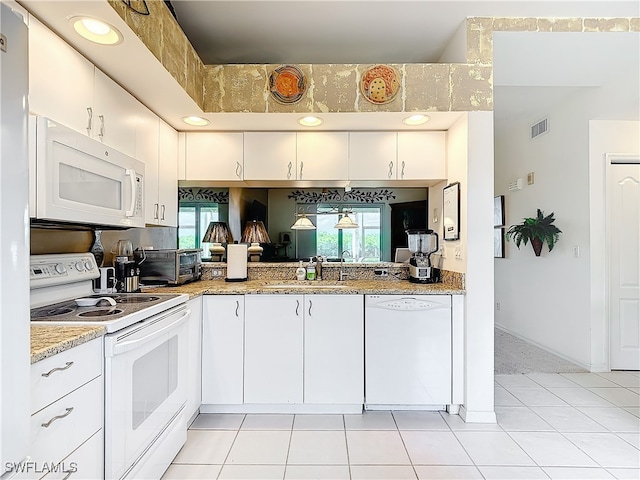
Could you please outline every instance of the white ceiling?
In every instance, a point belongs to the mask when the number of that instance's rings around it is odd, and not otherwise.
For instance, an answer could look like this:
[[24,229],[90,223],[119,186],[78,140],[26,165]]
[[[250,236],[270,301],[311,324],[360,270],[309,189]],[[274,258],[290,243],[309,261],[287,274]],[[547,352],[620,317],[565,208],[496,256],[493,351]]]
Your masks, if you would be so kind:
[[[261,1],[173,0],[172,4],[187,35],[203,56],[224,55],[223,62],[294,63],[364,63],[435,62],[467,16],[640,16],[640,4],[637,0],[491,1],[424,0],[418,1],[349,1],[333,0]],[[496,34],[494,68],[496,132],[504,120],[532,112],[571,93],[572,89],[596,85],[619,73],[625,65],[634,76],[639,71],[638,34],[626,34],[632,41],[613,39],[625,34],[544,34],[532,32]],[[24,6],[171,125],[178,130],[203,130],[183,124],[180,117],[201,113],[197,106],[127,28],[106,1],[19,0]],[[205,114],[212,122],[207,130],[300,130],[297,120],[300,114],[237,114]],[[334,113],[322,115],[325,121],[321,128],[328,130],[395,130],[408,129],[401,122],[406,113]],[[74,33],[66,19],[78,13],[92,14],[120,26],[125,33],[125,42],[115,47],[102,47],[82,40]],[[431,112],[432,120],[418,129],[447,129],[460,114],[448,112]],[[199,32],[191,31],[192,23],[206,27]],[[530,89],[523,96],[521,89]]]

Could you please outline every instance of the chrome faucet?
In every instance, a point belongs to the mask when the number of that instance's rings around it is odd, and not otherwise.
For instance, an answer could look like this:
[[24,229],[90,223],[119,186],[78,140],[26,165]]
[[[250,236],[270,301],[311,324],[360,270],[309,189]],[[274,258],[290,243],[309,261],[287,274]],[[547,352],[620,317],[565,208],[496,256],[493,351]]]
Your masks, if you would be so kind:
[[350,257],[352,253],[347,250],[345,250],[341,253],[340,260],[340,274],[339,279],[340,281],[344,281],[345,277],[349,276],[346,272],[345,274],[343,270],[344,258],[345,254],[348,254]]

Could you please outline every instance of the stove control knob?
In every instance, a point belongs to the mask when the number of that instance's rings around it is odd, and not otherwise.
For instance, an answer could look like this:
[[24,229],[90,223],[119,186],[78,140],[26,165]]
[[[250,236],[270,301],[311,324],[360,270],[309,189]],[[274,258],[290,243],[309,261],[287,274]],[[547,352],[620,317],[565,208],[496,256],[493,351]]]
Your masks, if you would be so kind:
[[66,269],[64,265],[65,264],[59,263],[55,265],[55,270],[58,274],[62,274],[66,273]]
[[93,263],[89,260],[88,260],[84,262],[84,267],[85,267],[87,271],[89,271],[93,269]]
[[75,266],[76,270],[81,271],[85,270],[84,269],[84,263],[80,261],[75,264]]

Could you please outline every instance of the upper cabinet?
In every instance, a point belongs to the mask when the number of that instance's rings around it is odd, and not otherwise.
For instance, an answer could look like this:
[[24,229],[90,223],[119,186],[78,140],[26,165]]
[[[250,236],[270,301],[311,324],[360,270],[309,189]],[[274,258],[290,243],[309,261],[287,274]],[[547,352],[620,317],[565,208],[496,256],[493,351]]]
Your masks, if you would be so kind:
[[417,180],[446,179],[446,131],[428,131],[426,132],[397,132],[397,180]]
[[92,113],[94,86],[94,66],[60,38],[31,15],[29,26],[29,106],[31,113],[48,116],[79,132],[91,134],[93,123]]
[[244,180],[297,180],[296,141],[296,132],[244,132]]
[[185,137],[185,180],[234,181],[243,180],[244,169],[243,164],[243,133],[187,133]]
[[349,165],[349,132],[297,132],[297,180],[347,180]]
[[397,132],[351,132],[349,135],[349,180],[397,180]]

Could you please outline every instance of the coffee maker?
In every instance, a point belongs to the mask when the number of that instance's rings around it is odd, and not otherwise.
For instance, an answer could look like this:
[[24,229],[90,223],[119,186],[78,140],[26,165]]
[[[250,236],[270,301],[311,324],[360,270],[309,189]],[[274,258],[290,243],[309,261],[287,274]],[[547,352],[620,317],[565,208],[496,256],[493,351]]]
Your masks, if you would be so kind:
[[127,240],[119,240],[112,249],[114,256],[114,263],[116,282],[116,288],[117,292],[126,293],[135,293],[140,292],[139,283],[139,279],[140,271],[137,263],[134,259],[133,247],[131,241]]
[[407,230],[408,243],[408,247],[412,255],[409,261],[409,281],[413,283],[435,283],[440,281],[441,277],[440,269],[432,266],[430,255],[439,250],[439,239],[437,234],[432,230]]

